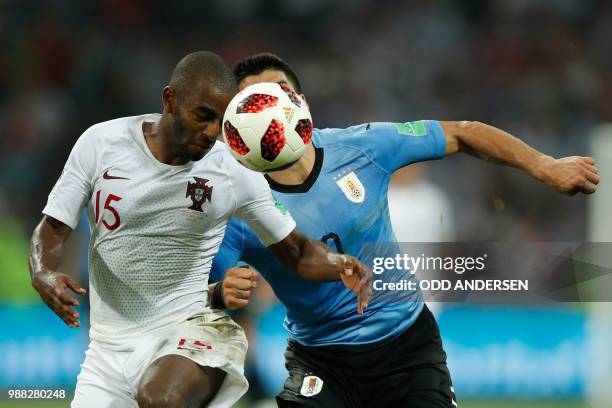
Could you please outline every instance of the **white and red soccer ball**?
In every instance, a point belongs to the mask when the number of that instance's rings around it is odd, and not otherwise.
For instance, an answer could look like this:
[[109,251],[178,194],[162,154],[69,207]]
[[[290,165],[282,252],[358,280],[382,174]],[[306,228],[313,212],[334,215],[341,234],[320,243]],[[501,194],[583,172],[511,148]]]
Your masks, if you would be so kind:
[[302,156],[311,140],[313,127],[312,121],[308,106],[302,97],[285,85],[276,83],[258,83],[247,87],[237,94],[228,105],[223,118],[223,131],[224,139],[232,155],[241,163],[249,169],[261,172],[273,170],[287,165],[296,161]]

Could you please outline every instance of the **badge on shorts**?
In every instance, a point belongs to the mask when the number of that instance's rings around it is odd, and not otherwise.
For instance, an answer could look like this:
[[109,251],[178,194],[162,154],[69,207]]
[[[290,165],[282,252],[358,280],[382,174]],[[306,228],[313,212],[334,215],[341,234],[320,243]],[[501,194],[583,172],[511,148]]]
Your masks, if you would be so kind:
[[300,394],[306,397],[311,397],[321,392],[323,385],[323,380],[316,376],[306,376],[303,381],[302,386],[300,390]]
[[213,346],[204,343],[198,340],[192,339],[181,338],[178,344],[177,349],[182,349],[196,351],[211,350]]

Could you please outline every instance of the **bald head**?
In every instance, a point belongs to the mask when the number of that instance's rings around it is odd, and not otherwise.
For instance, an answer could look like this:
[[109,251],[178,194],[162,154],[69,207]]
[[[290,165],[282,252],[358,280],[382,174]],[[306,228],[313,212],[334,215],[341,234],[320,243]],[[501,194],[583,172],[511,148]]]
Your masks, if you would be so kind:
[[232,71],[221,58],[217,54],[206,51],[197,51],[186,56],[180,60],[174,69],[170,81],[169,86],[179,95],[188,95],[190,91],[198,90],[202,84],[206,82],[211,84],[221,92],[233,93],[237,93],[237,85]]
[[237,91],[237,86],[232,71],[218,55],[210,52],[199,51],[186,56],[178,62],[171,76],[169,85],[165,87],[162,92],[163,113],[159,122],[158,131],[161,148],[164,163],[177,164],[200,160],[210,149],[221,132],[221,123],[226,109],[230,101]]

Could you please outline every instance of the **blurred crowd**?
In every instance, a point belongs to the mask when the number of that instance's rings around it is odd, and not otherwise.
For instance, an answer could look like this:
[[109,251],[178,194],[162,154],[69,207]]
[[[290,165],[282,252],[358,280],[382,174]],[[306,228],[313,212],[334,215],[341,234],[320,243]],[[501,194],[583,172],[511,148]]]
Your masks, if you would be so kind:
[[[368,121],[404,121],[425,118],[456,120],[478,120],[504,128],[551,155],[588,154],[588,131],[599,122],[612,119],[612,4],[595,0],[435,1],[377,1],[355,0],[263,1],[220,0],[203,2],[180,2],[106,0],[94,2],[52,1],[28,2],[0,1],[0,220],[16,219],[29,234],[76,138],[91,124],[117,117],[161,110],[160,94],[177,59],[195,49],[215,50],[231,64],[257,51],[274,51],[290,62],[301,77],[317,127],[343,127]],[[563,200],[516,172],[465,159],[452,159],[443,163],[428,164],[428,177],[448,192],[454,206],[460,206],[456,234],[458,240],[506,239],[577,240],[584,238],[584,199]]]
[[[185,54],[197,49],[215,50],[231,65],[254,52],[272,51],[287,59],[300,76],[317,127],[344,127],[370,121],[406,121],[426,118],[446,120],[478,120],[507,130],[544,152],[556,156],[589,154],[588,135],[598,123],[612,120],[612,3],[601,0],[420,0],[416,1],[326,0],[218,0],[203,2],[168,2],[135,0],[103,0],[94,2],[50,1],[35,2],[0,1],[0,207],[1,269],[27,274],[23,260],[29,236],[75,140],[90,125],[113,118],[161,111],[160,96],[175,63]],[[414,195],[417,203],[438,202],[446,213],[430,217],[451,223],[452,239],[463,241],[503,240],[580,241],[586,238],[586,197],[563,198],[520,172],[463,157],[424,164],[412,177],[397,177],[398,198]],[[412,189],[401,183],[427,183],[427,190]],[[392,205],[395,219],[402,219],[402,205]],[[427,234],[406,234],[411,240]],[[405,208],[408,217],[419,209]]]
[[[219,53],[231,65],[254,52],[271,51],[285,58],[299,75],[317,127],[344,127],[370,121],[405,121],[421,119],[477,120],[503,128],[541,150],[554,156],[589,155],[588,135],[595,126],[612,118],[612,3],[601,0],[426,0],[410,1],[388,0],[214,0],[203,2],[171,2],[135,0],[105,0],[86,2],[48,0],[36,2],[0,1],[0,272],[17,270],[26,277],[24,260],[29,236],[76,138],[92,124],[118,117],[161,111],[161,93],[177,60],[191,51],[205,49]],[[428,197],[452,214],[451,237],[459,241],[506,240],[579,241],[586,239],[586,197],[563,198],[518,171],[494,166],[471,159],[458,157],[424,165],[406,180],[427,182]],[[269,306],[272,295],[262,291],[251,312],[256,314]],[[1,300],[16,288],[9,285],[0,294]],[[249,327],[256,324],[247,317],[240,320]],[[450,222],[440,214],[440,223]],[[26,296],[36,296],[28,287]]]

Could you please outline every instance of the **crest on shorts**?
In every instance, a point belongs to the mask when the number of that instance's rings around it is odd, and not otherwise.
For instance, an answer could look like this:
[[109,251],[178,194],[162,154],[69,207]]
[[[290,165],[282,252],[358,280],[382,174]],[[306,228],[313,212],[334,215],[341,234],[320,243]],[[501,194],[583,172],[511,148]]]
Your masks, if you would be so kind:
[[300,390],[300,394],[304,396],[309,397],[316,395],[321,392],[323,385],[323,380],[316,376],[306,376],[303,380],[302,386]]
[[351,172],[342,177],[336,181],[336,183],[342,191],[348,200],[354,203],[362,203],[365,199],[365,189],[363,185],[355,173],[356,172],[351,171]]
[[203,212],[202,206],[207,200],[211,203],[212,196],[213,186],[207,186],[206,183],[210,180],[197,177],[194,177],[196,183],[188,182],[186,197],[190,197],[192,201],[192,206],[187,208],[197,211]]

